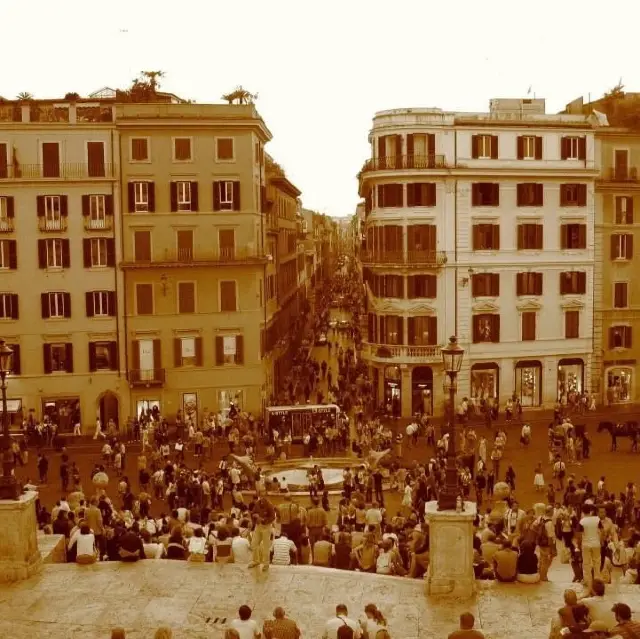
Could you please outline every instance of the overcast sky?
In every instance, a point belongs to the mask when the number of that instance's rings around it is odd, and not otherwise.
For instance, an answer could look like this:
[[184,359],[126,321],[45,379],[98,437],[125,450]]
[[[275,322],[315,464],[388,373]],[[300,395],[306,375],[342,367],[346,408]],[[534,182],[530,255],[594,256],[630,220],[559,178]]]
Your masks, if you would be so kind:
[[369,153],[367,137],[375,111],[393,108],[438,106],[448,110],[486,110],[491,97],[525,97],[530,85],[537,96],[547,98],[547,112],[554,112],[579,95],[598,97],[622,78],[628,90],[640,90],[636,33],[640,9],[634,0],[612,0],[602,3],[568,0],[538,0],[534,3],[497,0],[459,0],[452,2],[429,0],[182,0],[178,1],[112,0],[103,3],[92,0],[0,0],[0,94],[10,99],[23,90],[40,97],[57,97],[72,91],[85,95],[104,86],[124,87],[142,70],[165,70],[163,89],[200,102],[218,102],[221,95],[239,84],[260,95],[256,105],[275,136],[268,149],[302,191],[304,206],[334,215],[351,215],[358,200],[356,174]]

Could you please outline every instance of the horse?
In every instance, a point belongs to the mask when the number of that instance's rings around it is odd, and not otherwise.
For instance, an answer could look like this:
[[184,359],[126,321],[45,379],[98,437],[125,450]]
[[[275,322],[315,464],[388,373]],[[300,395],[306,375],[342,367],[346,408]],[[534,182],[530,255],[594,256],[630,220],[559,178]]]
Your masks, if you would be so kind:
[[603,421],[599,423],[597,432],[608,431],[612,439],[611,450],[613,451],[617,450],[617,437],[627,437],[633,440],[632,450],[636,450],[639,431],[639,421],[631,420],[623,422],[617,423],[609,421]]

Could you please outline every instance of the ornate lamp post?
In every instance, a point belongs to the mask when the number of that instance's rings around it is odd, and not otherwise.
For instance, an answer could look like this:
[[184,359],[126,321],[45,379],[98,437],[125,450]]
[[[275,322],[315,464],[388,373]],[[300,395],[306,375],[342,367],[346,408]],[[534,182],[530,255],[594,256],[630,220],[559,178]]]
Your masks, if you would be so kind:
[[441,350],[445,374],[449,377],[449,397],[451,417],[446,463],[445,484],[441,489],[438,496],[438,510],[454,510],[456,506],[456,501],[459,495],[456,443],[455,420],[455,398],[458,374],[462,364],[464,353],[464,349],[458,345],[457,337],[453,336],[449,340],[449,344]]
[[11,358],[13,353],[12,349],[7,346],[4,340],[0,339],[0,388],[2,396],[2,476],[0,479],[0,500],[17,500],[19,496],[20,492],[15,476],[13,475],[14,463],[14,456],[11,447],[11,440],[9,430],[9,417],[7,409],[7,399],[6,392],[7,388],[6,379],[7,375],[11,368]]

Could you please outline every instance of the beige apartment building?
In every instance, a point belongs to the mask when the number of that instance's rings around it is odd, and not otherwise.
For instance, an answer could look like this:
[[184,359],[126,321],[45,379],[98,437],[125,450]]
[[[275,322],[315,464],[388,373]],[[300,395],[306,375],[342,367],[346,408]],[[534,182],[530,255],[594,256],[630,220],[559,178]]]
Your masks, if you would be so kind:
[[121,185],[123,201],[121,237],[122,267],[124,276],[123,333],[126,342],[125,363],[130,390],[130,415],[158,406],[163,415],[188,414],[199,417],[203,412],[228,409],[231,403],[257,414],[262,408],[265,392],[265,376],[261,353],[261,333],[266,321],[264,282],[268,259],[265,250],[265,230],[261,207],[263,146],[272,136],[253,105],[125,104],[116,106],[121,163]]
[[118,363],[124,351],[119,336],[115,226],[120,210],[117,180],[118,151],[115,131],[113,103],[97,100],[12,102],[0,104],[0,334],[13,349],[13,373],[8,378],[8,410],[14,427],[29,413],[54,415],[63,430],[70,431],[77,420],[88,426],[100,415],[105,422],[126,416],[128,385]]

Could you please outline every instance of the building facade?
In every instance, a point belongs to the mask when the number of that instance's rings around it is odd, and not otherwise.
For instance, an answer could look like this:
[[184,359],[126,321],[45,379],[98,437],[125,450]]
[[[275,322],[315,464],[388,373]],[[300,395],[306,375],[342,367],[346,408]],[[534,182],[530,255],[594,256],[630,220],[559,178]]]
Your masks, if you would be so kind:
[[126,396],[128,387],[121,363],[124,350],[119,337],[116,223],[120,209],[118,183],[118,153],[113,104],[95,99],[74,102],[46,101],[0,104],[0,333],[13,350],[12,374],[8,378],[8,409],[13,427],[18,427],[27,414],[52,415],[63,430],[72,430],[75,423],[93,424],[97,416],[117,421],[122,416],[119,398]]
[[131,395],[129,415],[158,407],[163,415],[181,414],[195,418],[207,411],[227,410],[232,403],[244,410],[261,412],[265,382],[259,341],[265,315],[263,282],[266,260],[260,189],[262,147],[272,137],[253,105],[134,105],[116,105],[121,154],[120,186],[123,198],[121,241],[124,298],[123,303],[123,332],[126,343],[125,364]]
[[597,175],[593,118],[581,115],[545,115],[544,100],[492,100],[489,113],[449,113],[436,109],[404,109],[377,113],[370,136],[372,156],[360,173],[360,195],[365,198],[365,248],[360,252],[367,295],[368,326],[364,355],[370,363],[378,403],[394,403],[405,417],[417,411],[436,413],[443,411],[443,380],[440,349],[454,333],[466,351],[458,383],[458,397],[467,396],[472,403],[504,401],[515,395],[525,407],[551,406],[572,391],[590,390],[593,313],[595,179]]

